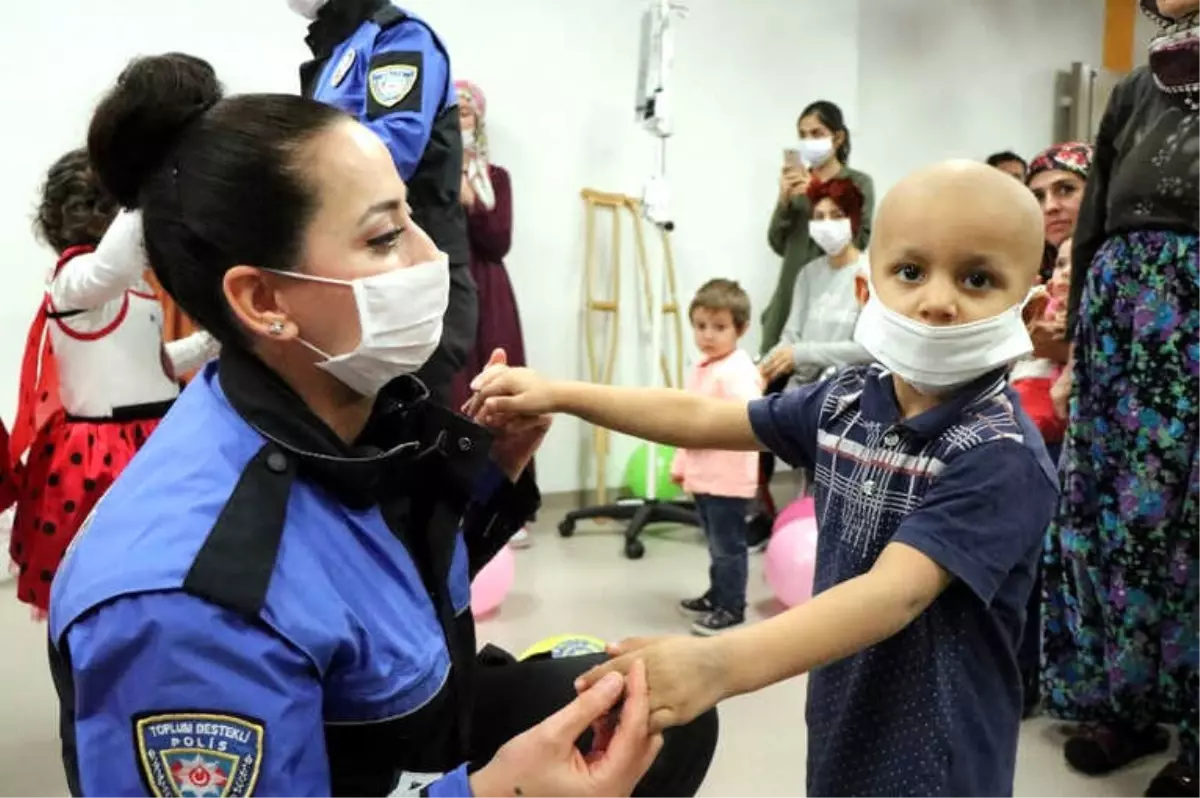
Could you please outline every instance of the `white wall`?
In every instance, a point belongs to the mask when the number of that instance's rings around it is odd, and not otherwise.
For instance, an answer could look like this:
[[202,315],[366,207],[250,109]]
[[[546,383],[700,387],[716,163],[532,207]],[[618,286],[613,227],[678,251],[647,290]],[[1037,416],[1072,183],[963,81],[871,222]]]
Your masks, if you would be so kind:
[[[749,288],[758,312],[769,297],[778,263],[764,242],[782,148],[793,136],[795,115],[806,102],[822,97],[841,104],[854,134],[854,164],[874,174],[882,190],[913,166],[952,155],[977,157],[1007,147],[1028,153],[1049,142],[1053,69],[1077,60],[1098,62],[1104,5],[1090,0],[692,0],[677,42],[678,135],[671,141],[669,165],[678,227],[674,242],[682,302],[709,276],[733,276]],[[513,173],[516,207],[515,242],[508,264],[521,303],[530,361],[549,375],[575,377],[585,373],[581,341],[582,209],[580,187],[637,194],[652,165],[654,142],[631,122],[641,0],[410,0],[409,7],[438,27],[453,53],[455,74],[478,81],[489,95],[493,157]],[[0,53],[0,89],[8,106],[25,112],[5,125],[5,147],[0,148],[0,249],[8,260],[0,303],[0,415],[11,422],[25,333],[51,253],[33,243],[28,224],[41,175],[57,155],[81,142],[91,106],[131,55],[181,49],[210,59],[232,91],[295,89],[297,64],[304,58],[303,21],[288,13],[284,0],[118,0],[105,4],[79,0],[20,4],[8,21],[20,35]],[[556,424],[540,458],[543,489],[555,492],[593,482],[580,468],[592,436],[580,424],[564,418]],[[620,382],[643,382],[651,376],[635,353],[644,336],[634,315],[633,279],[626,279]],[[630,442],[622,442],[612,462],[613,483]]]
[[[515,243],[507,262],[522,307],[529,361],[551,375],[585,377],[582,337],[581,291],[584,256],[582,187],[637,195],[652,169],[656,141],[632,123],[637,63],[637,39],[643,0],[555,3],[545,0],[506,0],[501,4],[470,0],[415,0],[410,6],[437,24],[453,54],[455,74],[479,82],[488,96],[491,146],[494,159],[512,172],[516,207]],[[676,69],[677,135],[670,140],[668,159],[677,228],[673,242],[682,303],[709,277],[730,276],[744,282],[760,308],[773,287],[778,262],[766,246],[765,236],[783,146],[792,138],[796,109],[818,91],[847,106],[853,124],[856,83],[854,52],[857,2],[824,3],[795,0],[754,0],[755,14],[737,13],[743,6],[730,0],[694,0],[678,34]],[[540,461],[543,490],[563,490],[594,482],[588,457],[592,432],[569,417],[558,419]],[[648,330],[638,325],[632,250],[626,248],[621,343],[617,382],[644,383],[651,375],[638,349],[648,341]],[[805,46],[816,63],[843,63],[845,68],[819,73],[796,61],[796,43],[810,27],[825,32]],[[633,441],[617,439],[610,465],[614,484]],[[607,263],[608,249],[600,247],[598,263]],[[568,33],[543,36],[545,31],[565,27]],[[503,50],[498,50],[498,30],[505,30]],[[606,242],[609,226],[603,225],[597,237]],[[691,352],[690,334],[685,328],[685,352]]]
[[913,168],[949,157],[982,158],[995,151],[1011,149],[1028,159],[1053,142],[1055,71],[1068,69],[1074,60],[1098,66],[1101,56],[1104,4],[1095,0],[890,0],[871,4],[871,13],[860,15],[858,47],[860,124],[855,136],[858,147],[853,161],[873,174],[880,194]]

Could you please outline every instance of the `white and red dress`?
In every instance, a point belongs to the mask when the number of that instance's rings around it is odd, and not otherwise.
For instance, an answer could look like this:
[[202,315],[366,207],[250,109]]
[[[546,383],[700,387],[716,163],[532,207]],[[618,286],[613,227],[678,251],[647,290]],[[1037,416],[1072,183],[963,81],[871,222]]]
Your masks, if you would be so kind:
[[22,369],[18,415],[11,436],[9,454],[14,467],[23,460],[9,555],[18,570],[18,599],[32,605],[40,617],[48,610],[50,584],[66,549],[95,504],[154,429],[180,391],[175,375],[193,369],[216,354],[216,344],[206,332],[164,345],[162,337],[162,307],[135,259],[116,265],[100,260],[89,246],[66,250],[51,275],[44,300],[30,329]]

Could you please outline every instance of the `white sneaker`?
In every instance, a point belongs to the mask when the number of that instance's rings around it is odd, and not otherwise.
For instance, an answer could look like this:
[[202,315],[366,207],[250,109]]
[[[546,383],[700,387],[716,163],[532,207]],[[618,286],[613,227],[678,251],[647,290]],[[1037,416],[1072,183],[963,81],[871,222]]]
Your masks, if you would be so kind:
[[522,528],[510,538],[509,545],[515,549],[526,549],[533,545],[533,541],[526,528]]

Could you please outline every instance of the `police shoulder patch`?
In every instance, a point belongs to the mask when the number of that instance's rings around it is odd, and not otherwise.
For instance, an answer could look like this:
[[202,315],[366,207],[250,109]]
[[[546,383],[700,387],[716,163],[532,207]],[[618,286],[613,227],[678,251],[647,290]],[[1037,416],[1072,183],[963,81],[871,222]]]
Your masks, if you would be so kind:
[[368,79],[372,99],[384,108],[393,108],[412,92],[420,76],[420,68],[414,64],[393,64],[372,69]]
[[252,796],[261,770],[264,749],[265,725],[259,720],[243,715],[214,711],[199,710],[144,713],[133,717],[133,734],[140,774],[152,796],[181,796],[185,798],[236,798]]
[[366,114],[368,119],[376,119],[398,113],[421,113],[423,106],[423,85],[425,78],[424,53],[418,50],[374,52],[367,67],[366,90]]

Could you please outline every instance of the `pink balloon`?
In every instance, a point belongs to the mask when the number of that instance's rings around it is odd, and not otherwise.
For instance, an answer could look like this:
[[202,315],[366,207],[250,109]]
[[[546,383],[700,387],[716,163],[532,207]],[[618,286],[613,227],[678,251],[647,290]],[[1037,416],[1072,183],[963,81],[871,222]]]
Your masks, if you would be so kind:
[[783,509],[777,516],[772,528],[773,533],[786,526],[793,521],[798,519],[815,517],[815,499],[809,495],[797,499]]
[[818,534],[816,518],[811,516],[794,519],[775,530],[767,547],[764,566],[766,579],[776,598],[789,608],[806,602],[812,595]]
[[505,545],[476,575],[471,586],[471,609],[474,617],[479,618],[497,610],[511,588],[515,578],[515,559],[510,548]]

